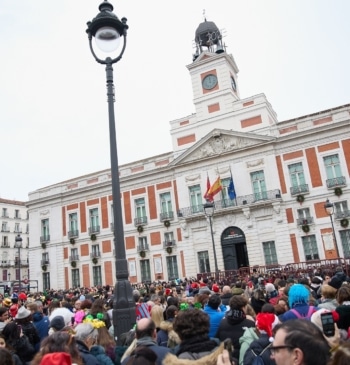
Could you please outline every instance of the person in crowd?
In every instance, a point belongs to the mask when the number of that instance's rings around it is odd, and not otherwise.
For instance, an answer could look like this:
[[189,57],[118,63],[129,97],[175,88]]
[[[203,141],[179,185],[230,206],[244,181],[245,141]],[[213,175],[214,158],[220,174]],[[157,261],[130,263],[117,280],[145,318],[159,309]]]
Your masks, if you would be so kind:
[[317,307],[320,309],[322,308],[330,310],[334,310],[338,305],[336,298],[337,289],[327,284],[325,284],[321,286],[321,296],[318,303]]
[[177,333],[181,341],[179,345],[174,350],[174,354],[180,359],[188,359],[190,360],[199,359],[209,354],[218,347],[219,341],[209,338],[210,322],[208,314],[199,309],[189,309],[187,310],[181,310],[176,317],[173,324],[174,331]]
[[164,320],[163,309],[160,305],[156,304],[152,306],[151,313],[151,318],[155,323],[157,331],[159,331],[161,322]]
[[[63,365],[64,358],[58,355],[53,354],[60,354],[64,353],[70,356],[71,363],[79,365],[85,365],[80,355],[77,345],[75,337],[66,332],[56,332],[43,340],[41,348],[39,352],[35,356],[30,365],[40,365],[44,363],[48,365],[55,364],[59,364]],[[55,362],[53,362],[55,358]],[[50,358],[49,353],[51,356]]]
[[277,365],[327,365],[330,355],[330,348],[322,333],[317,326],[310,321],[299,319],[291,319],[276,326],[274,340],[272,345],[270,348],[271,354]]
[[89,313],[91,315],[95,318],[97,318],[104,321],[107,328],[108,330],[111,325],[111,321],[109,317],[105,308],[105,304],[103,299],[97,298],[99,299],[95,299],[92,304]]
[[224,316],[227,309],[226,306],[222,305],[221,298],[219,295],[215,294],[210,296],[207,304],[204,308],[204,312],[208,314],[210,323],[209,338],[215,337],[215,336],[219,327],[219,325],[221,321]]
[[24,364],[29,363],[33,358],[36,352],[33,346],[28,339],[24,334],[21,327],[14,321],[12,321],[5,326],[2,332],[5,338],[6,346],[11,352],[16,354]]
[[205,293],[201,294],[197,294],[194,298],[194,306],[197,308],[204,309],[205,306],[208,302],[209,298],[209,294]]
[[256,313],[260,313],[261,311],[262,306],[267,303],[266,299],[265,294],[263,289],[262,289],[259,288],[254,290],[251,298],[250,299],[250,304],[253,308],[255,312]]
[[34,325],[37,331],[41,341],[48,336],[50,323],[48,317],[43,314],[43,305],[41,301],[35,301],[37,302],[29,303],[27,305],[27,309],[30,310],[32,316],[33,322]]
[[4,365],[16,365],[13,358],[11,353],[10,352],[10,351],[5,348],[0,348],[0,354],[1,364]]
[[270,298],[269,301],[272,305],[276,305],[278,302],[279,298],[283,297],[284,295],[284,290],[286,285],[286,281],[281,279],[280,280],[276,280],[274,284],[275,284],[275,287],[277,287],[277,295],[273,297]]
[[166,313],[166,320],[161,322],[160,325],[159,331],[157,333],[157,341],[158,345],[166,347],[173,348],[179,344],[180,343],[180,339],[176,332],[173,329],[173,322],[178,312],[178,308],[172,305],[167,308]]
[[222,289],[221,300],[222,300],[222,304],[228,307],[229,305],[229,301],[233,294],[232,293],[231,289],[229,285],[224,285]]
[[6,325],[6,324],[10,322],[11,320],[9,316],[9,311],[8,307],[4,306],[2,307],[0,307],[0,333],[1,333],[3,329]]
[[302,284],[294,284],[289,290],[288,295],[289,307],[292,308],[280,316],[280,321],[282,322],[293,319],[298,318],[303,318],[310,319],[312,314],[317,310],[317,308],[309,305],[309,301],[310,293],[308,289]]
[[21,306],[18,310],[15,320],[18,325],[21,326],[23,333],[28,339],[36,351],[38,351],[40,346],[40,342],[41,340],[38,332],[32,321],[32,316],[30,311],[23,306]]
[[241,281],[237,281],[234,285],[231,290],[233,296],[237,295],[241,295],[244,294],[244,289],[242,289],[242,283]]
[[265,287],[266,295],[266,300],[269,302],[273,299],[278,297],[278,292],[274,284],[272,283],[267,283]]
[[[13,361],[13,365],[23,365],[22,361],[20,359],[16,353],[11,349],[7,347],[5,337],[3,334],[0,334],[0,349],[6,349],[10,354]],[[2,359],[2,354],[0,354],[0,359]]]
[[243,335],[244,331],[244,327],[255,327],[255,323],[253,320],[247,319],[246,313],[247,309],[248,301],[244,296],[238,295],[234,295],[230,300],[230,309],[225,314],[225,315],[221,321],[216,336],[220,341],[224,341],[226,338],[230,338],[234,347],[233,356],[234,358],[239,359],[240,347],[239,338]]
[[[257,356],[261,356],[265,365],[275,365],[274,359],[271,359],[271,353],[270,349],[273,338],[273,330],[279,322],[278,318],[275,314],[267,312],[262,312],[257,315],[256,322],[256,329],[258,334],[258,338],[253,340],[250,344],[248,349],[245,351],[244,355],[240,353],[240,361],[243,355],[243,364],[248,365],[252,364],[254,360]],[[241,350],[242,353],[242,347]]]
[[311,280],[310,289],[312,296],[318,301],[321,297],[321,289],[323,280],[322,278],[318,276],[314,276]]
[[50,335],[58,331],[60,331],[64,329],[66,327],[65,324],[63,316],[57,315],[59,316],[55,316],[50,323],[49,328],[49,335]]
[[114,363],[115,360],[115,355],[116,343],[114,340],[114,336],[110,334],[107,328],[107,326],[97,327],[98,334],[96,344],[103,347],[107,356],[111,358]]
[[112,361],[106,354],[105,350],[102,346],[96,345],[97,342],[98,332],[96,328],[94,328],[93,323],[79,323],[75,328],[75,336],[79,352],[82,358],[85,365],[114,365]]
[[[338,329],[337,322],[339,319],[339,315],[334,311],[330,311],[327,309],[320,309],[314,313],[311,317],[311,322],[315,324],[320,330],[331,348],[334,348],[338,346],[342,340],[340,330]],[[333,336],[326,336],[323,332],[323,327],[322,323],[321,316],[324,313],[331,313],[333,317],[334,322],[335,332]]]
[[[74,315],[73,311],[72,313],[68,308],[57,306],[59,307],[54,307],[49,311],[50,313],[49,318],[50,324],[56,316],[61,316],[63,317],[65,326],[70,326],[72,323],[72,318]],[[50,305],[50,307],[52,303],[51,301]],[[58,300],[57,303],[59,303]],[[52,301],[55,302],[57,301]]]
[[124,365],[156,365],[157,356],[156,353],[146,346],[139,346],[132,352],[130,358],[129,356],[127,363]]
[[145,346],[156,353],[157,357],[156,364],[158,365],[162,365],[162,362],[165,357],[171,350],[168,348],[163,346],[159,346],[156,341],[157,337],[156,327],[154,321],[150,318],[141,318],[137,323],[135,333],[135,339],[133,342],[125,352],[124,356],[122,358],[122,365],[125,365],[129,360],[131,352],[135,350],[138,346]]
[[338,290],[336,296],[337,301],[339,305],[335,309],[339,316],[338,326],[340,330],[343,330],[348,331],[348,330],[350,326],[350,284],[345,284],[347,285],[342,285]]
[[19,308],[19,304],[18,295],[15,293],[13,293],[11,297],[11,301],[12,303],[9,309],[10,316],[14,319],[16,315]]
[[343,343],[333,352],[332,358],[328,364],[329,365],[346,365],[350,364],[350,342],[348,341]]

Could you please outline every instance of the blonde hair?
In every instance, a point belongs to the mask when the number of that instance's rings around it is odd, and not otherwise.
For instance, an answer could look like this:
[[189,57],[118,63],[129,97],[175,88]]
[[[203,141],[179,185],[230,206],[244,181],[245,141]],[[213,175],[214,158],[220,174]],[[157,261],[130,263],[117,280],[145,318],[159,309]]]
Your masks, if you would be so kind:
[[164,320],[163,308],[159,305],[154,305],[151,310],[151,318],[154,322],[156,326],[156,328],[158,328],[160,327],[160,323]]

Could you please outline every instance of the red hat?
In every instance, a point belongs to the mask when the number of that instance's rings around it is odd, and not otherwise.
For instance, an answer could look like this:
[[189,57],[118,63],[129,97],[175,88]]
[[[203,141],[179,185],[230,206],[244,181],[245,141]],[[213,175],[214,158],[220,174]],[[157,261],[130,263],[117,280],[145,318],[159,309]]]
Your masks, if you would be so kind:
[[191,284],[191,287],[194,289],[198,288],[198,284],[199,283],[195,282]]
[[26,301],[27,299],[27,295],[25,293],[21,292],[18,297],[21,301],[22,300]]
[[278,318],[275,314],[266,312],[267,313],[258,313],[256,317],[256,326],[261,333],[266,333],[269,337],[269,341],[273,343],[272,330],[279,322]]
[[51,353],[44,355],[40,363],[40,365],[72,365],[72,362],[70,354],[63,352],[53,352],[55,353]]
[[170,288],[166,288],[165,293],[166,296],[169,296],[171,293],[171,289]]
[[217,284],[213,284],[212,288],[212,292],[213,291],[216,293],[220,292],[219,291],[219,286]]

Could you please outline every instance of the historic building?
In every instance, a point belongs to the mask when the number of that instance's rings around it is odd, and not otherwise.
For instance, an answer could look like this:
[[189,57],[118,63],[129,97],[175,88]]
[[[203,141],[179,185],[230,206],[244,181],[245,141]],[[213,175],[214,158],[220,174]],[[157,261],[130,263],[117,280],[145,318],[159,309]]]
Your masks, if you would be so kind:
[[3,290],[3,285],[6,285],[11,282],[16,286],[19,284],[19,280],[23,281],[22,285],[26,285],[28,283],[29,267],[28,252],[29,244],[29,223],[27,209],[24,202],[0,198],[1,226],[0,266],[1,278],[0,291]]
[[[126,253],[131,283],[187,277],[203,272],[230,270],[252,265],[273,266],[340,257],[350,257],[349,201],[350,145],[350,104],[284,121],[278,121],[277,115],[263,93],[242,99],[239,92],[238,68],[232,55],[226,53],[219,30],[214,22],[204,21],[196,30],[196,50],[192,63],[187,66],[192,83],[195,113],[170,122],[173,152],[147,158],[120,166],[120,178]],[[28,203],[30,231],[30,277],[39,280],[39,288],[63,288],[115,283],[115,267],[112,228],[113,224],[110,170],[104,170],[30,192]],[[207,218],[203,206],[208,185],[213,186],[220,179],[223,189],[213,196],[215,208],[213,217]],[[334,214],[330,217],[324,208],[327,198],[333,204]]]

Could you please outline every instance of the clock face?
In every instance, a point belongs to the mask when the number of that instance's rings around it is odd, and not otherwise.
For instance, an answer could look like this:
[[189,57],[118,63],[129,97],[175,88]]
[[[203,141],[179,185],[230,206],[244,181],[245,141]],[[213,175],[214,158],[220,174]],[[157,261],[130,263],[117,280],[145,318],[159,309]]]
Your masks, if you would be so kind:
[[231,85],[233,90],[236,91],[236,85],[235,80],[231,75]]
[[217,85],[217,79],[216,75],[212,74],[209,74],[204,78],[202,82],[203,88],[209,90],[213,88]]

